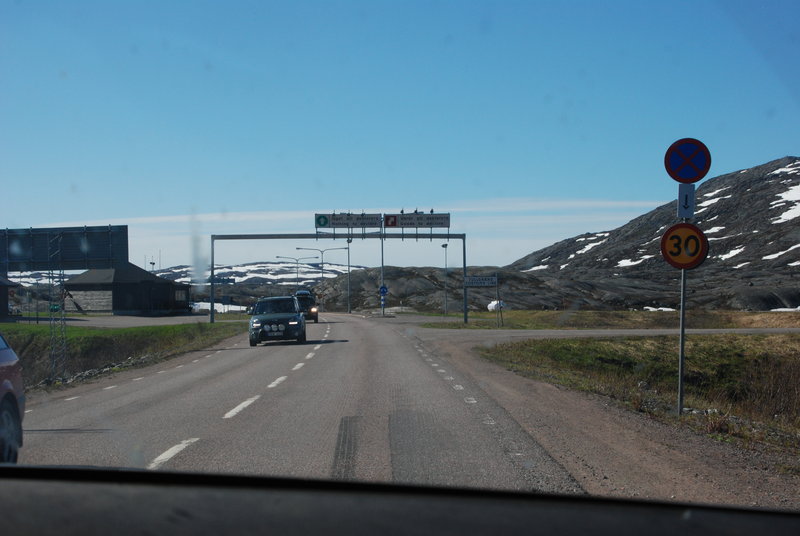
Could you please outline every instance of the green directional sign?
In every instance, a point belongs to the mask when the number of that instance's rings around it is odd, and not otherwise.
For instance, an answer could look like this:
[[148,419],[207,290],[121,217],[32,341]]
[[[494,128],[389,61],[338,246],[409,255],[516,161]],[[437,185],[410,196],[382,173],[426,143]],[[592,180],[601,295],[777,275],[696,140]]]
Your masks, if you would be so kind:
[[332,213],[328,214],[315,214],[315,226],[318,228],[381,228],[383,220],[381,214],[353,213]]

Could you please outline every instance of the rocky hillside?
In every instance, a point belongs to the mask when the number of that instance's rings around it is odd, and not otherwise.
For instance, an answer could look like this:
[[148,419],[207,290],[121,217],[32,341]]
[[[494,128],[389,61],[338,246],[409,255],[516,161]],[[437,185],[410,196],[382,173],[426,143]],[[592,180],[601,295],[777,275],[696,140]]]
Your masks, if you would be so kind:
[[[709,256],[704,264],[687,272],[688,307],[760,310],[800,307],[800,191],[800,157],[786,157],[763,165],[709,179],[698,188],[694,223],[704,231],[709,240]],[[680,271],[667,264],[660,254],[660,239],[666,229],[677,221],[677,201],[672,201],[616,229],[577,236],[532,253],[503,268],[469,268],[469,275],[488,275],[498,272],[501,283],[500,295],[510,307],[540,309],[678,307]],[[424,268],[390,268],[384,275],[390,291],[387,305],[409,305],[424,309],[441,310],[443,306],[444,273],[442,269]],[[351,282],[352,301],[360,306],[377,306],[378,269],[360,272],[356,285]],[[341,306],[346,296],[346,280],[341,276],[319,285],[319,291],[327,295],[331,306]],[[461,308],[461,271],[451,269],[447,280],[449,309]],[[493,289],[470,289],[469,307],[483,309],[494,296]]]

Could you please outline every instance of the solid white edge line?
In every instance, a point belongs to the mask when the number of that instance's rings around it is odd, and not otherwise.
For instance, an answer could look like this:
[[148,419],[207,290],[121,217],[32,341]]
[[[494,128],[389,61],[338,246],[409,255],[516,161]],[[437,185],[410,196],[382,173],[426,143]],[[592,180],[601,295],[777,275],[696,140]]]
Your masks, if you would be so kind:
[[198,438],[190,438],[172,447],[153,460],[147,467],[148,470],[152,470],[156,469],[168,461],[187,447],[200,439]]
[[250,398],[246,400],[228,412],[223,416],[224,419],[228,419],[233,417],[236,415],[248,406],[260,398],[260,394]]

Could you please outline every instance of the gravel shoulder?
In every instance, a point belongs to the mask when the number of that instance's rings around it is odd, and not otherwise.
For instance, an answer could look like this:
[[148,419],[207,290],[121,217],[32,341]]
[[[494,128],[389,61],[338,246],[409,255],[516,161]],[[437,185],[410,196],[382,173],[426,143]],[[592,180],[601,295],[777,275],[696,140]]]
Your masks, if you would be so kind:
[[[781,473],[781,466],[796,465],[796,460],[766,449],[748,448],[718,441],[677,425],[658,421],[648,416],[618,406],[604,397],[580,392],[519,376],[479,357],[474,347],[530,336],[519,332],[499,331],[459,331],[415,329],[415,334],[468,376],[510,414],[531,437],[546,449],[551,456],[564,466],[588,493],[596,496],[619,497],[800,511],[800,476]],[[396,320],[411,325],[415,324],[411,318]]]

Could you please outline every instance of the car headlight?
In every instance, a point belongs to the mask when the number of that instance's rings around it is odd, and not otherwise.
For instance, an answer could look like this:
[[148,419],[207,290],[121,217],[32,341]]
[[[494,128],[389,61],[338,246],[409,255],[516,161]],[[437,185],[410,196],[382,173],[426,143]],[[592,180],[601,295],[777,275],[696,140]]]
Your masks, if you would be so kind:
[[259,321],[253,321],[251,325],[251,327],[256,328],[260,328],[261,326],[261,322]]
[[292,326],[297,325],[300,323],[297,321],[289,321],[288,324]]
[[318,311],[317,307],[313,307],[309,310],[313,313],[316,313]]

